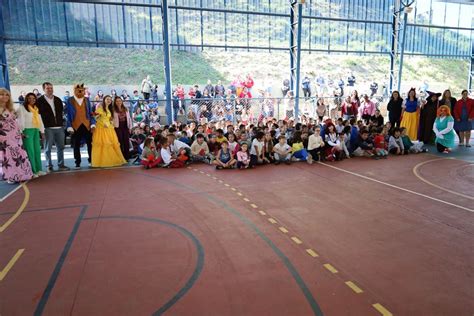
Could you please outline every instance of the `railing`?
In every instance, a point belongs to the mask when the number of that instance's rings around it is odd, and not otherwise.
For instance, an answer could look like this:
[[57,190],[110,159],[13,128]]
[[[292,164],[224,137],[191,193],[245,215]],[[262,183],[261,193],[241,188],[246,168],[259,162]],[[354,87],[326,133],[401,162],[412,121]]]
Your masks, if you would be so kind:
[[[295,98],[202,98],[200,99],[173,99],[171,113],[168,114],[173,118],[172,122],[183,123],[197,122],[201,123],[230,121],[234,124],[242,123],[247,124],[257,124],[268,118],[296,120]],[[340,118],[341,107],[344,97],[301,97],[299,101],[298,121],[306,122],[324,117],[335,119]],[[149,126],[158,123],[163,125],[167,123],[166,99],[132,100],[124,100],[124,104],[129,110],[130,116],[135,124],[144,123]],[[387,99],[380,96],[374,96],[371,100],[375,103],[377,108],[382,110],[383,116]],[[90,100],[91,105],[94,109],[103,101],[96,101]],[[318,107],[318,99],[323,99],[324,106]]]

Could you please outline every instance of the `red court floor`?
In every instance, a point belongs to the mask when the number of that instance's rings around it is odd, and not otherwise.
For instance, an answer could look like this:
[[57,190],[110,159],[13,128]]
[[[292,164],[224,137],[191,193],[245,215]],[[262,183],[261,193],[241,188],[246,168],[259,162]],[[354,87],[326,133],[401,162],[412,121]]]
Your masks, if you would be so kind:
[[0,204],[0,315],[351,315],[474,315],[474,164],[456,159],[446,159],[429,155],[414,155],[377,161],[354,159],[329,164],[265,166],[252,170],[217,171],[207,165],[194,165],[185,169],[153,169],[129,168],[52,174],[29,182]]

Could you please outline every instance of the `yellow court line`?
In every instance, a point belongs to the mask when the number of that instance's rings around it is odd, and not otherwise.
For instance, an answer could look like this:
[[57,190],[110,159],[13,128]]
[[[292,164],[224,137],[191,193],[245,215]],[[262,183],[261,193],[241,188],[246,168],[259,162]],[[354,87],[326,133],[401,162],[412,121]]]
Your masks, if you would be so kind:
[[212,178],[215,180],[217,180],[217,177],[213,176]]
[[241,192],[237,192],[237,195],[242,196],[243,194]]
[[16,253],[10,260],[2,271],[0,271],[0,281],[2,281],[6,276],[11,269],[19,258],[23,253],[25,249],[19,249]]
[[278,222],[276,220],[272,218],[268,218],[268,221],[273,224],[276,224]]
[[302,241],[298,238],[294,236],[290,238],[294,241],[292,242],[294,242],[299,245],[300,244],[302,244]]
[[257,207],[258,209],[257,205],[253,204],[250,204],[251,207],[256,209]]
[[222,180],[218,180],[219,183],[223,183],[223,181]]
[[338,273],[338,270],[331,265],[332,264],[327,263],[323,265],[324,267],[332,273]]
[[267,215],[266,214],[265,212],[260,210],[259,213],[263,216]]
[[413,194],[419,196],[451,206],[471,212],[474,212],[474,209],[472,209],[459,205],[452,203],[427,195],[401,187],[385,182],[368,177],[357,173],[353,172],[340,168],[325,163],[319,162],[318,163],[320,164],[333,169],[359,177],[377,183],[396,189]]
[[439,189],[450,193],[456,195],[469,199],[474,200],[474,196],[469,196],[455,191],[442,187],[427,180],[421,176],[418,170],[420,167],[428,163],[436,161],[445,160],[453,160],[450,158],[441,158],[437,159],[434,159],[419,163],[413,168],[413,172],[416,177],[420,180],[430,185]]
[[197,172],[199,170],[197,169],[192,169]]
[[354,283],[351,281],[347,281],[344,283],[356,293],[358,294],[363,293],[363,290]]
[[248,202],[251,201],[247,198],[243,198],[244,201]]
[[206,172],[200,171],[201,174],[204,174]]
[[285,233],[285,234],[289,232],[285,227],[279,227],[279,230],[284,233]]
[[192,169],[192,168],[188,166],[187,169]]
[[223,184],[227,187],[230,187],[230,185],[226,183],[227,184]]
[[22,183],[22,187],[25,193],[24,198],[22,203],[18,209],[7,222],[6,222],[1,226],[0,227],[0,233],[4,232],[22,213],[26,207],[29,201],[30,197],[30,192],[25,182],[23,185]]
[[390,312],[383,306],[379,303],[374,304],[372,306],[384,316],[392,316],[394,315]]
[[306,249],[306,251],[310,256],[314,257],[318,257],[320,255],[312,249]]
[[232,187],[231,190],[233,191],[237,191],[235,190],[237,189]]
[[205,174],[209,177],[211,177],[211,174]]

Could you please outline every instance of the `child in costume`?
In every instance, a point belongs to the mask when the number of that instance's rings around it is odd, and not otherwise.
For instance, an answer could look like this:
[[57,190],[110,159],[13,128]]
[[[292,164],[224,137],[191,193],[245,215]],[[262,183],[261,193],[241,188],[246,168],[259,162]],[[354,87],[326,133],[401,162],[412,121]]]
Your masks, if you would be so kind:
[[454,125],[454,120],[450,112],[450,108],[445,105],[439,107],[437,114],[437,117],[433,125],[433,130],[436,136],[435,142],[437,147],[438,152],[445,153],[445,154],[449,153],[454,145],[455,138]]

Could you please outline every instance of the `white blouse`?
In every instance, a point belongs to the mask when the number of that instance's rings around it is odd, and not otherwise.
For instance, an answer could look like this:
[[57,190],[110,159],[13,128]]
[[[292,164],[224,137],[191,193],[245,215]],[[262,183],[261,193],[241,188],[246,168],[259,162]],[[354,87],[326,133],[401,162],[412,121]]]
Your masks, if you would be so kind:
[[[24,106],[20,106],[17,111],[17,117],[19,125],[20,130],[23,131],[24,129],[31,128],[35,128],[33,125],[33,113],[27,111]],[[39,115],[40,127],[39,129],[41,133],[44,133],[44,127],[42,119],[40,113]]]

